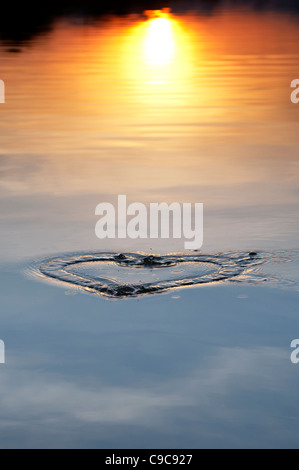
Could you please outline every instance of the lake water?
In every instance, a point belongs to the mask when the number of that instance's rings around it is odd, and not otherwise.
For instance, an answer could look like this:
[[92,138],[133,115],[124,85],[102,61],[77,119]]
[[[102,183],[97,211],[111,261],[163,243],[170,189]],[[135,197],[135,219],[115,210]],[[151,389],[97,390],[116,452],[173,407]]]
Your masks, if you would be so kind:
[[[290,101],[290,82],[298,76],[299,15],[287,10],[218,7],[209,12],[175,10],[160,17],[136,13],[122,15],[88,16],[80,14],[55,17],[50,26],[23,40],[7,37],[0,42],[0,77],[5,83],[5,104],[0,104],[1,292],[0,338],[5,342],[5,364],[0,364],[0,447],[100,447],[104,448],[297,447],[299,366],[290,362],[290,340],[299,337],[298,189],[299,107]],[[127,195],[128,202],[202,202],[204,206],[204,255],[258,252],[267,262],[256,275],[239,277],[237,282],[220,282],[167,290],[162,293],[117,299],[89,293],[71,284],[54,282],[32,276],[32,268],[53,257],[106,252],[141,252],[152,255],[178,252],[186,254],[182,239],[98,239],[95,234],[95,206],[101,202],[116,203],[118,193]],[[106,264],[102,272],[95,263],[85,268],[77,265],[75,274],[131,278],[136,282],[161,278],[158,270],[125,271],[120,275],[114,263]],[[186,263],[185,274],[197,276],[197,267]],[[169,274],[174,281],[183,276],[173,267]],[[203,274],[213,272],[211,265],[202,263]],[[163,282],[170,277],[163,271]]]

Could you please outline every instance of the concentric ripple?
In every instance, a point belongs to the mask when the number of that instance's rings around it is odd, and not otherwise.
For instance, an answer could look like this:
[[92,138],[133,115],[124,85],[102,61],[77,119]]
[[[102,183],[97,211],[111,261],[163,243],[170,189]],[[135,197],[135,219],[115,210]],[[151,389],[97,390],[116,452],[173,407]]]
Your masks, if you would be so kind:
[[270,253],[246,252],[233,252],[210,254],[195,253],[186,254],[151,255],[139,253],[104,253],[92,253],[70,254],[45,260],[34,269],[35,273],[40,277],[70,284],[75,287],[94,293],[117,298],[164,292],[168,290],[187,286],[224,281],[236,281],[241,282],[245,281],[264,280],[256,274],[260,266],[274,259]]

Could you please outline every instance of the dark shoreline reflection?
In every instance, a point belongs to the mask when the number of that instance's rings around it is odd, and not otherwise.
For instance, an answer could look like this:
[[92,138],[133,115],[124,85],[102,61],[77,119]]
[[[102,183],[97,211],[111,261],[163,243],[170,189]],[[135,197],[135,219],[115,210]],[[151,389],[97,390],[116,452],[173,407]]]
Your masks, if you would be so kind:
[[25,3],[18,5],[17,10],[14,4],[8,3],[1,5],[0,28],[0,43],[6,47],[6,52],[16,53],[21,51],[20,47],[24,45],[30,45],[31,40],[36,37],[50,32],[53,24],[57,19],[65,17],[72,18],[80,23],[93,21],[104,15],[111,14],[117,15],[142,14],[144,10],[168,7],[174,12],[192,11],[202,15],[209,16],[222,9],[233,9],[247,8],[260,12],[267,11],[299,13],[299,3],[294,0],[287,0],[283,2],[276,0],[233,0],[229,2],[222,0],[190,0],[186,1],[174,0],[164,3],[157,0],[144,1],[128,0],[116,0],[112,3],[102,3],[95,0],[71,0],[53,1],[47,0],[39,5],[30,0]]

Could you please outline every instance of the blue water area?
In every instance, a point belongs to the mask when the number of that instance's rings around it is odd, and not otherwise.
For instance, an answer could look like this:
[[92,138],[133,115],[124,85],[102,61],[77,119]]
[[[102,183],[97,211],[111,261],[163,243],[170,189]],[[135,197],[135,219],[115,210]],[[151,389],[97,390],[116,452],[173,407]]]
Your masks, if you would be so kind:
[[[291,362],[291,341],[299,337],[298,189],[299,105],[291,102],[291,82],[298,78],[299,10],[294,1],[239,2],[213,1],[172,2],[173,11],[148,12],[152,3],[123,7],[121,15],[104,15],[112,5],[93,1],[47,2],[39,12],[29,0],[15,12],[15,4],[1,5],[6,12],[0,16],[0,78],[5,84],[5,103],[0,103],[0,347],[0,448],[188,448],[271,447],[297,448],[299,364]],[[107,202],[116,207],[119,195],[127,195],[127,204],[141,202],[148,211],[152,203],[203,204],[203,244],[199,251],[185,251],[185,237],[151,238],[139,226],[141,238],[97,238],[95,231],[99,218],[95,207]],[[114,214],[115,233],[123,233],[134,216]]]
[[5,341],[6,363],[0,364],[1,382],[1,412],[0,433],[1,447],[105,447],[109,448],[226,447],[297,447],[296,433],[299,410],[297,397],[299,365],[290,362],[290,341],[299,336],[298,291],[240,284],[203,284],[197,287],[185,288],[158,295],[112,299],[86,294],[49,283],[40,283],[20,273],[26,266],[2,265],[1,290],[1,337]]

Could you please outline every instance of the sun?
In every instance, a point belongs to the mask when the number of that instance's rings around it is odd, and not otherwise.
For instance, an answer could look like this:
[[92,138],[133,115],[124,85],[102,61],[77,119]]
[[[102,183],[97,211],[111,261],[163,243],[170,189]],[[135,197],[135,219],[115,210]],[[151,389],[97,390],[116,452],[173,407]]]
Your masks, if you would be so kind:
[[167,17],[166,13],[159,16],[148,19],[148,27],[144,42],[144,53],[146,61],[149,65],[161,66],[169,64],[174,55],[175,49],[175,42],[172,28],[171,19]]

